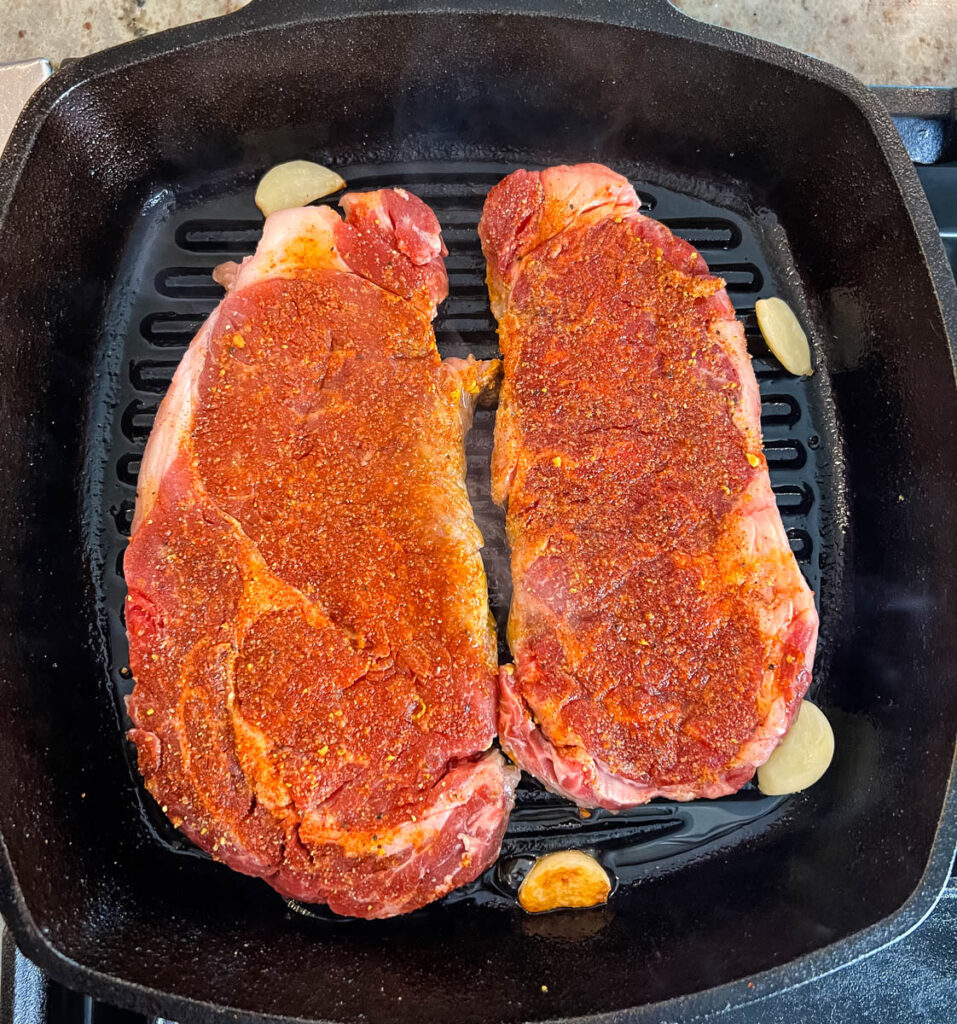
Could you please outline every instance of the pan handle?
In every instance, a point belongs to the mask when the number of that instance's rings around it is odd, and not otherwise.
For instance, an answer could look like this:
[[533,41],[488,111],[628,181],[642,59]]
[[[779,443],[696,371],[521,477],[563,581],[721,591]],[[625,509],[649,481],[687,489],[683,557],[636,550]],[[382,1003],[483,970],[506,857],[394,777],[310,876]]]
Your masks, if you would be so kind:
[[[480,14],[536,14],[574,18],[638,28],[676,32],[702,24],[681,11],[669,0],[506,0],[502,3],[486,0],[446,0],[439,9],[443,13]],[[302,23],[323,19],[336,19],[365,14],[399,13],[419,13],[423,11],[421,0],[250,0],[245,6],[228,16],[231,23],[241,22],[253,28]]]

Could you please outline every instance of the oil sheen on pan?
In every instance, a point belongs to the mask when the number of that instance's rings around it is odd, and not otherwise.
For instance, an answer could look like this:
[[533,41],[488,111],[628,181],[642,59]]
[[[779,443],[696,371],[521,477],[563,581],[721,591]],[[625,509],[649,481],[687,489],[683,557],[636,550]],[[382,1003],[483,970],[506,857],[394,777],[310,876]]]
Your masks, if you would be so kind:
[[499,726],[502,746],[515,761],[554,791],[585,807],[626,808],[660,796],[680,800],[727,795],[745,784],[786,733],[809,683],[819,624],[811,593],[792,555],[773,496],[761,442],[759,393],[743,335],[724,286],[693,247],[638,211],[639,199],[626,179],[597,164],[511,174],[490,191],[479,227],[506,371],[496,425],[492,480],[494,500],[506,503],[514,589],[508,639],[515,662],[501,672]]
[[448,287],[438,223],[427,205],[400,189],[345,196],[345,221],[329,208],[297,208],[270,215],[255,256],[216,272],[229,292],[191,343],[159,412],[143,461],[131,541],[125,560],[130,661],[137,682],[128,704],[141,773],[165,813],[193,842],[236,870],[262,877],[284,895],[359,917],[384,917],[410,911],[477,877],[497,856],[519,775],[491,745],[496,731],[496,649],[476,528],[465,487],[463,442],[475,397],[494,378],[498,365],[439,359],[430,322]]

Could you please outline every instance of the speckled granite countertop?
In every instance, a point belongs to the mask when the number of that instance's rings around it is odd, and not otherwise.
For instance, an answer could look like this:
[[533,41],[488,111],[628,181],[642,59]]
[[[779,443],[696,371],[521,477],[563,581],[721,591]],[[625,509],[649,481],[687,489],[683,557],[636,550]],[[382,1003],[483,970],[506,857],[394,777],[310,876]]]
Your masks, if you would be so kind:
[[[865,82],[883,84],[950,85],[957,83],[957,0],[676,0],[678,6],[691,16],[774,41],[804,51],[846,68]],[[246,0],[1,0],[0,5],[0,63],[44,55],[55,62],[70,56],[78,56],[178,24],[228,13],[243,5]]]

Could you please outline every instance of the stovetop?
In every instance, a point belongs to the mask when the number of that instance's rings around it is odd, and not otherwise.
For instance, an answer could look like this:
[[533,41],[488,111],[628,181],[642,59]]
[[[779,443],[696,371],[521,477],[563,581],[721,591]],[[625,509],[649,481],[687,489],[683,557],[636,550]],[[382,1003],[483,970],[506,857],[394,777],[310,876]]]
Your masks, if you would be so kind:
[[[791,1024],[795,1022],[840,1021],[849,1024],[908,1024],[957,1020],[957,873],[953,873],[935,909],[920,926],[899,940],[855,964],[791,990],[742,1007],[728,1007],[714,1016],[723,1024]],[[930,202],[950,263],[957,277],[957,89],[889,87],[873,88],[890,109]],[[168,1024],[159,1018],[150,1018],[99,1002],[49,979],[19,952],[0,919],[0,1024]],[[50,70],[44,61],[20,67],[19,79],[24,98]],[[13,98],[9,90],[6,97],[0,92],[0,123],[5,113],[4,100]]]

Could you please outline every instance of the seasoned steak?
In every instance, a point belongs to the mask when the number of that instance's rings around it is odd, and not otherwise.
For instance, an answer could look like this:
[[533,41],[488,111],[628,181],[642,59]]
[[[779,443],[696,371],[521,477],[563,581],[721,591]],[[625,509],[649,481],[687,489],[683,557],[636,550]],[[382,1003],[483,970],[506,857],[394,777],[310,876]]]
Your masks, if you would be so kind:
[[515,761],[554,791],[584,806],[623,808],[660,796],[681,800],[729,794],[744,785],[785,734],[809,683],[818,625],[812,596],[793,558],[772,493],[760,435],[760,398],[740,326],[721,280],[711,275],[701,255],[662,225],[638,213],[639,199],[626,179],[597,164],[515,172],[490,191],[479,227],[506,368],[493,455],[493,497],[506,503],[514,588],[508,635],[515,664],[501,671],[499,724],[502,745]]
[[175,825],[213,857],[300,900],[323,902],[339,913],[371,918],[408,912],[475,878],[497,856],[518,775],[491,746],[496,730],[496,654],[477,530],[465,488],[463,440],[474,398],[498,371],[495,364],[439,360],[430,321],[448,288],[438,223],[426,205],[403,190],[347,195],[345,222],[329,207],[287,210],[270,216],[255,256],[217,270],[229,293],[194,339],[163,402],[143,460],[132,538],[125,559],[130,656],[136,684],[128,705],[145,785]]

